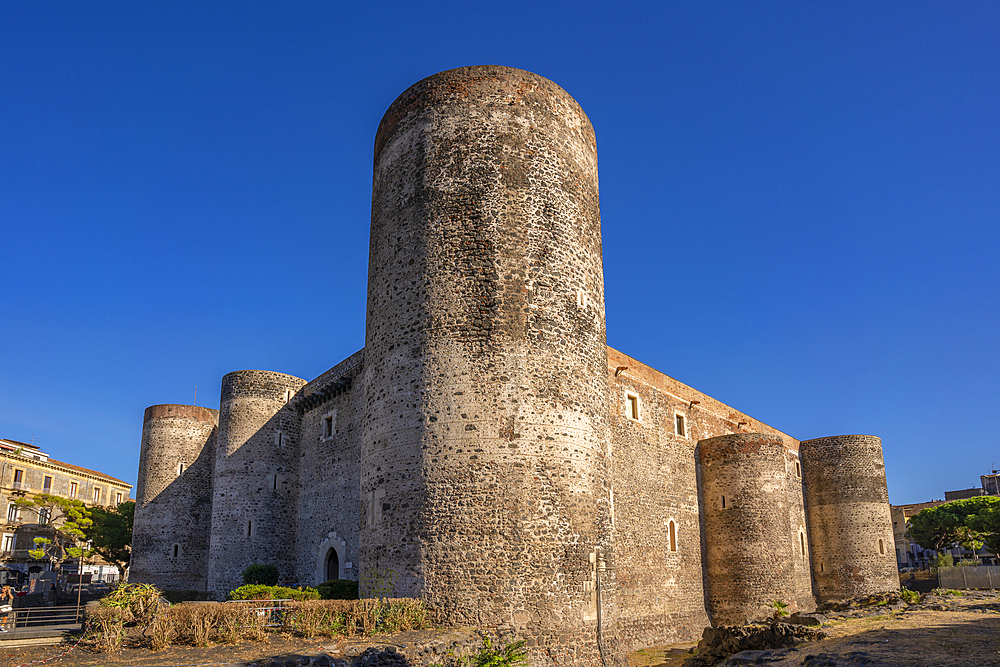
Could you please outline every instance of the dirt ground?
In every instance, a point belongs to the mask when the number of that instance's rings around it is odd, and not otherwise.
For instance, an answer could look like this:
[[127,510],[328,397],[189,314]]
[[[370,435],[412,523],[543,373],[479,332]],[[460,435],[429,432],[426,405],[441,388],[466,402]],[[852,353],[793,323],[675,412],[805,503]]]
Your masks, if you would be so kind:
[[[820,664],[821,658],[862,654],[869,660],[866,664],[888,667],[911,667],[918,665],[949,667],[1000,667],[1000,594],[978,599],[950,595],[931,597],[921,604],[893,614],[833,621],[823,627],[830,638],[777,652],[777,661],[767,663],[776,667],[795,667]],[[206,648],[174,647],[155,652],[144,649],[127,649],[115,655],[93,653],[82,645],[61,657],[69,645],[41,647],[0,648],[0,667],[13,667],[51,658],[42,664],[57,667],[135,666],[155,667],[202,667],[235,666],[266,658],[274,659],[325,654],[335,657],[348,657],[359,654],[369,646],[395,646],[405,655],[407,647],[437,637],[446,641],[452,631],[401,632],[396,635],[347,640],[320,639],[308,640],[278,635],[259,644],[223,645]],[[680,667],[693,644],[645,649],[629,656],[630,667]]]
[[446,641],[467,637],[471,631],[466,629],[411,631],[365,638],[360,637],[347,639],[321,638],[306,639],[279,634],[273,635],[266,642],[231,645],[218,645],[205,648],[185,646],[172,646],[158,652],[140,648],[126,648],[116,654],[94,653],[84,643],[66,653],[71,644],[58,646],[10,648],[5,650],[0,642],[0,667],[15,667],[31,663],[32,667],[40,664],[55,667],[182,667],[203,667],[238,666],[265,659],[292,659],[302,656],[328,655],[333,658],[352,658],[372,646],[380,647],[395,646],[401,653],[414,644],[433,640]]
[[[1000,595],[990,595],[988,599],[971,599],[965,596],[931,596],[924,602],[897,613],[863,618],[833,621],[820,628],[830,636],[822,641],[805,643],[794,648],[775,652],[777,660],[766,664],[775,667],[798,667],[823,664],[822,658],[843,659],[851,655],[865,654],[870,662],[861,657],[858,663],[881,667],[1000,667]],[[629,656],[630,667],[681,667],[692,644],[669,647],[658,647],[636,652]]]

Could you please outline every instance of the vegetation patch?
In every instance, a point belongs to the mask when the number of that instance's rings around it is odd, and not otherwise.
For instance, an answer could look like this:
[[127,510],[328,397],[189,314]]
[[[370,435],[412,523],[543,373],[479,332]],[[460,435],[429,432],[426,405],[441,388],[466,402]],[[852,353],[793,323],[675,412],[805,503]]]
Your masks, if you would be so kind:
[[[126,645],[159,650],[171,645],[209,646],[215,643],[231,644],[264,640],[272,633],[285,633],[306,638],[364,636],[428,628],[427,614],[422,601],[410,598],[349,600],[320,600],[318,591],[254,585],[241,587],[231,594],[233,601],[223,603],[169,604],[154,586],[141,584],[119,586],[88,614],[88,638],[94,650],[100,652],[116,652]],[[515,652],[498,654],[501,659],[517,657]],[[286,601],[274,602],[276,592],[284,597]],[[501,661],[490,667],[505,667]]]

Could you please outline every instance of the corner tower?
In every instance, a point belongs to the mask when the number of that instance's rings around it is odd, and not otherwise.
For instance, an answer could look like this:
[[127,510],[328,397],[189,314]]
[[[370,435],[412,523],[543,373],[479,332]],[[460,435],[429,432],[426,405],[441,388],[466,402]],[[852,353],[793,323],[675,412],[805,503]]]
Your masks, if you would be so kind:
[[842,435],[800,442],[804,488],[811,545],[812,570],[820,602],[834,601],[898,588],[899,584],[881,441],[878,437],[869,435]]
[[702,440],[698,446],[701,469],[701,503],[703,511],[706,549],[706,601],[713,625],[738,624],[762,619],[770,615],[772,601],[779,600],[791,604],[794,611],[814,609],[808,571],[806,519],[802,511],[802,491],[797,479],[790,479],[789,462],[793,457],[779,436],[757,433],[737,433]]
[[145,410],[143,423],[133,531],[133,558],[130,568],[130,580],[139,583],[152,583],[163,589],[205,590],[206,563],[208,555],[216,433],[218,411],[189,405],[154,405]]
[[376,581],[395,580],[394,594],[423,595],[442,621],[477,625],[514,624],[573,659],[593,660],[598,633],[598,588],[603,594],[602,633],[608,634],[613,583],[599,564],[611,565],[608,513],[607,361],[596,145],[593,128],[579,105],[559,86],[535,74],[505,67],[479,66],[441,72],[414,84],[392,104],[381,121],[375,143],[365,367],[366,410],[362,438],[361,490],[364,513],[361,537],[362,589]]
[[296,479],[296,459],[300,426],[299,414],[288,402],[306,382],[301,379],[273,371],[245,370],[226,374],[222,383],[215,464],[208,578],[208,589],[222,595],[242,584],[240,574],[245,567],[254,563],[276,563],[283,580],[292,580],[294,575],[287,560],[275,557],[290,548],[295,539]]

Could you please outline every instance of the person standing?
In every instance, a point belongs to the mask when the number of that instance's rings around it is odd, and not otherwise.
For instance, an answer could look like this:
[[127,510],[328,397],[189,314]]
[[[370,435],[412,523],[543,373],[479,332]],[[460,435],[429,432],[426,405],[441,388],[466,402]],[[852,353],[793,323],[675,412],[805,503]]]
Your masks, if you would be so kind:
[[13,592],[10,586],[4,585],[0,591],[0,632],[8,632],[8,626],[13,626]]

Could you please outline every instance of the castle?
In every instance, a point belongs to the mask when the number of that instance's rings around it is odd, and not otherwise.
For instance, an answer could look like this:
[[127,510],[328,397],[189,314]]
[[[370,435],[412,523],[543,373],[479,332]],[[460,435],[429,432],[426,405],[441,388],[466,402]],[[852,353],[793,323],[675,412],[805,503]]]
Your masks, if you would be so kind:
[[512,627],[559,662],[596,665],[625,650],[692,639],[709,625],[765,617],[774,599],[808,612],[819,602],[898,588],[881,443],[875,436],[851,435],[798,441],[607,346],[595,135],[583,109],[558,85],[528,72],[495,65],[444,71],[410,86],[387,110],[375,139],[366,336],[364,348],[311,381],[267,370],[236,371],[222,378],[220,409],[158,404],[145,410],[130,578],[172,589],[231,590],[250,563],[275,563],[286,581],[316,584],[330,578],[361,579],[363,592],[423,597],[440,623]]

